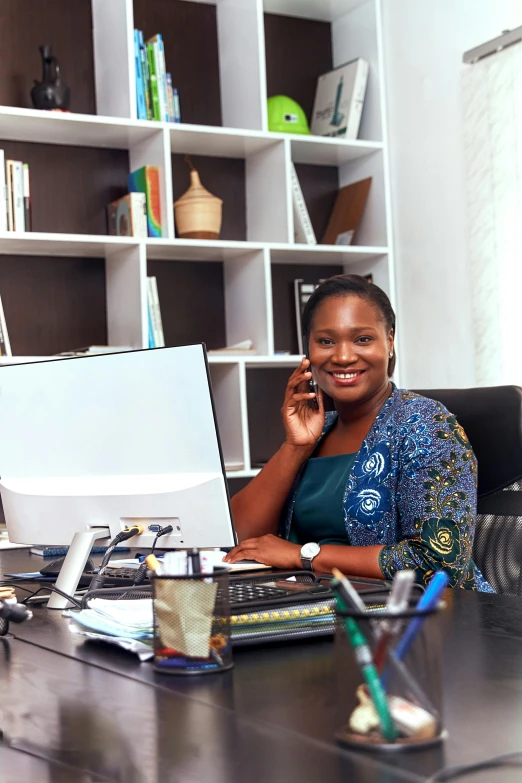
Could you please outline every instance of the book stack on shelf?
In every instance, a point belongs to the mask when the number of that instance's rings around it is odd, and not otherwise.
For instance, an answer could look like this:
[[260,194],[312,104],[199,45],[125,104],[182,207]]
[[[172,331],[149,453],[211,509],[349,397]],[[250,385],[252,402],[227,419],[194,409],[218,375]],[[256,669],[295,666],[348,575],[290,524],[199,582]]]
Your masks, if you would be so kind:
[[158,33],[145,42],[142,30],[134,29],[134,49],[137,105],[137,115],[139,119],[179,123],[181,119],[179,96],[177,88],[173,87],[171,74],[166,71],[165,53],[162,35]]
[[162,236],[159,173],[159,168],[155,166],[144,166],[129,174],[128,183],[129,193],[107,206],[108,228],[109,235],[120,236],[130,236],[141,238]]
[[20,161],[5,159],[4,150],[0,150],[0,232],[10,231],[19,232],[31,231],[30,177],[29,172],[29,165]]

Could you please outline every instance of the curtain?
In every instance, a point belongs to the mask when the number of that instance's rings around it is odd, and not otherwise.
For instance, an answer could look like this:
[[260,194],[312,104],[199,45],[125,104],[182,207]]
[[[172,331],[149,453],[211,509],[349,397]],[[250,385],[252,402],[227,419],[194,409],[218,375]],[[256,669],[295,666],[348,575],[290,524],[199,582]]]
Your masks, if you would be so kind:
[[463,132],[468,228],[468,243],[475,343],[475,358],[477,385],[522,384],[522,43],[517,43],[474,64],[464,66],[462,81],[463,109]]

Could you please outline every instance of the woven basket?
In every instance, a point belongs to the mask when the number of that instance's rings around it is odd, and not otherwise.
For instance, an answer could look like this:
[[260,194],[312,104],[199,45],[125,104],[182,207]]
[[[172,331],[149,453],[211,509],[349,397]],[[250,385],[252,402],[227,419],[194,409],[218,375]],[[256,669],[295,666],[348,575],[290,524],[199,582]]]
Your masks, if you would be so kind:
[[219,238],[222,221],[222,200],[212,194],[202,186],[198,172],[193,168],[190,173],[191,184],[188,190],[174,204],[174,208],[177,233],[180,238],[211,239]]

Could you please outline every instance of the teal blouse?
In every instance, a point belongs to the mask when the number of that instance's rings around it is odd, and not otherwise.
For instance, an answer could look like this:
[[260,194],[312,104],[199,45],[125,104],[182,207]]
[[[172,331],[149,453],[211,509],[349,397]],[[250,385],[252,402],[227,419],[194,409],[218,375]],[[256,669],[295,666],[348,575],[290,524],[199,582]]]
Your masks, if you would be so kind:
[[316,542],[320,544],[335,544],[346,545],[350,543],[345,524],[343,507],[345,490],[349,475],[357,455],[357,453],[332,456],[310,458],[307,463],[299,485],[294,507],[290,538],[294,543],[304,544],[308,542]]

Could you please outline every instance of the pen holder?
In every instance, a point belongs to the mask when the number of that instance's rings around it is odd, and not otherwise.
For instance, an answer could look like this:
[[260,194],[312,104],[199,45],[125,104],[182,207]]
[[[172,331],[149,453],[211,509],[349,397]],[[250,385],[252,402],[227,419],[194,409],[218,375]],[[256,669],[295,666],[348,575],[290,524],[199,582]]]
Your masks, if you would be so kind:
[[157,672],[182,675],[207,674],[228,670],[233,667],[230,633],[230,614],[228,584],[228,574],[224,569],[209,574],[153,576],[152,580],[154,625],[154,667]]
[[401,614],[391,614],[384,611],[372,611],[362,614],[351,611],[337,611],[335,647],[336,667],[339,679],[337,690],[338,722],[340,728],[335,738],[343,744],[357,749],[396,751],[428,747],[438,743],[446,736],[442,722],[441,699],[439,610],[419,611],[414,605]]

